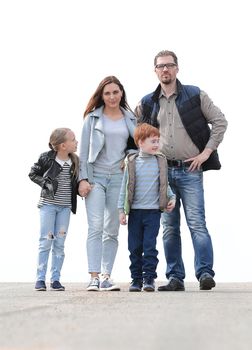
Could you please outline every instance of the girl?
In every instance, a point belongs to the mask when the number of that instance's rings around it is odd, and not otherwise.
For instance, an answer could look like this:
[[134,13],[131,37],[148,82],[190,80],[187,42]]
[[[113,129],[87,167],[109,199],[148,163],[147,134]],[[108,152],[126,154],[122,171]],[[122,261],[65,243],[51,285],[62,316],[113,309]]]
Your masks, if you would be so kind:
[[68,229],[71,210],[75,215],[77,206],[77,191],[78,171],[79,165],[78,156],[74,153],[77,149],[77,143],[73,131],[67,128],[57,128],[52,133],[50,137],[49,144],[51,150],[40,155],[38,162],[33,165],[29,174],[30,179],[42,188],[38,206],[40,209],[40,230],[39,249],[37,271],[37,280],[35,286],[35,290],[40,291],[46,291],[46,286],[45,281],[50,250],[52,250],[51,277],[50,289],[57,291],[64,291],[65,287],[60,284],[60,274],[64,259],[64,245]]

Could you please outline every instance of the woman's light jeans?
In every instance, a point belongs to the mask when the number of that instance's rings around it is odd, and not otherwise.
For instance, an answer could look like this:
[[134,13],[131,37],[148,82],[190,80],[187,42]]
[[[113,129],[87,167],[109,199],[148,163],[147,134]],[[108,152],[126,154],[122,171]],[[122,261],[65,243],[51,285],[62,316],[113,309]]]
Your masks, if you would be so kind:
[[118,199],[122,181],[123,173],[109,175],[96,173],[94,176],[94,186],[85,200],[88,224],[87,250],[88,264],[88,269],[89,273],[94,272],[111,275],[112,270],[118,247],[119,218],[118,209]]
[[44,204],[40,209],[40,229],[39,250],[37,272],[37,280],[45,281],[46,279],[47,266],[50,252],[52,249],[51,274],[51,282],[60,280],[60,275],[65,255],[64,250],[64,246],[69,224],[70,219],[71,209],[70,208],[57,205],[50,205]]

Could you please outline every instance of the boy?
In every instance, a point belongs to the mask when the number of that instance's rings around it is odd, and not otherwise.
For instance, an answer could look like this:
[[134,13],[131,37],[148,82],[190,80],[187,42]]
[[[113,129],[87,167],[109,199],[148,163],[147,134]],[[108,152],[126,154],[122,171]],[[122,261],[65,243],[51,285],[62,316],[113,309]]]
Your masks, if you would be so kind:
[[155,291],[155,286],[154,279],[157,277],[156,270],[158,262],[156,244],[156,239],[159,231],[161,211],[171,211],[175,205],[175,197],[168,183],[167,164],[166,158],[159,152],[159,140],[160,134],[158,129],[146,123],[144,123],[136,127],[134,134],[134,139],[135,143],[139,148],[139,152],[128,155],[127,159],[118,204],[120,225],[127,225],[126,215],[129,215],[128,226],[128,247],[130,254],[130,259],[131,263],[130,268],[132,280],[129,290],[131,292],[139,292],[142,290],[149,292]]

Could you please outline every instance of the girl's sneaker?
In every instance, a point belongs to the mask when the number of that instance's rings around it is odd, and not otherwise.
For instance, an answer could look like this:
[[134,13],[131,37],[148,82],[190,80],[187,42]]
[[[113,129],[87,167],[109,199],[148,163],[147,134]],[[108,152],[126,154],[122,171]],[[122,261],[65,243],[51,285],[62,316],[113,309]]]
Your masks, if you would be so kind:
[[87,288],[87,291],[99,291],[100,283],[100,282],[98,277],[94,277],[92,278],[91,278],[90,282]]
[[37,282],[36,280],[35,289],[37,291],[46,291],[46,286],[45,281],[38,280]]
[[120,287],[114,283],[113,282],[109,277],[105,277],[107,278],[104,278],[102,282],[101,281],[100,290],[105,291],[120,291]]
[[55,281],[50,284],[50,289],[54,291],[65,291],[65,287],[61,285],[62,284],[58,281]]

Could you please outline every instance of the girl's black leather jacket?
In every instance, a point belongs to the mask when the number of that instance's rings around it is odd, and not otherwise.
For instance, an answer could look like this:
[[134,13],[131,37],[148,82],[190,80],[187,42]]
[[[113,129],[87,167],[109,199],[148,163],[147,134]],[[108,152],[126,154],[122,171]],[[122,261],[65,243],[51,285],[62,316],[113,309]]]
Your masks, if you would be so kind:
[[[38,160],[31,168],[29,175],[30,179],[37,184],[42,188],[41,193],[41,197],[45,198],[54,199],[54,195],[56,192],[58,186],[58,182],[56,178],[62,170],[61,165],[55,160],[56,156],[56,152],[52,150],[51,151],[45,152],[41,154]],[[77,192],[78,180],[76,176],[73,171],[73,164],[70,170],[71,174],[71,188],[72,192],[71,201],[71,210],[75,215],[77,208]]]

